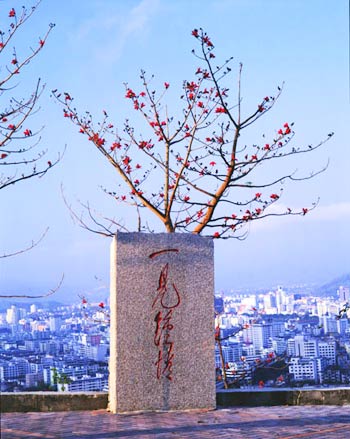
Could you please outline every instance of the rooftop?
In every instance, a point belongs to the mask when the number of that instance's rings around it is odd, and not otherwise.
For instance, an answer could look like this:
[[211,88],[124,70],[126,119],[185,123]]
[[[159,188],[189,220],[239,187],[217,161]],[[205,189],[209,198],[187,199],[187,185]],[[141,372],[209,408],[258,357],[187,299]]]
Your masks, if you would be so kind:
[[92,439],[125,438],[148,439],[203,439],[207,438],[234,439],[264,439],[268,438],[291,439],[329,439],[350,437],[350,405],[337,406],[311,405],[305,406],[236,407],[222,408],[212,411],[200,410],[169,412],[160,412],[129,414],[111,414],[104,409],[87,411],[36,412],[22,413],[1,413],[1,439],[15,439],[19,438],[34,439],[40,438],[49,439]]

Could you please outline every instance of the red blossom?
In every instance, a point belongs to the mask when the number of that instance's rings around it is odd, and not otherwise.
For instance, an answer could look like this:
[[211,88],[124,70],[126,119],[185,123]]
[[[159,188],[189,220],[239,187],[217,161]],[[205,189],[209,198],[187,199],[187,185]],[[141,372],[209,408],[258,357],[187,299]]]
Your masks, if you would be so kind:
[[101,308],[105,308],[105,304],[102,302],[100,302],[98,306]]
[[267,96],[263,99],[267,102],[269,102],[269,97]]
[[31,130],[28,129],[28,128],[24,131],[24,135],[27,136],[31,136],[32,134]]
[[203,108],[204,108],[204,105],[202,101],[199,101],[197,104],[198,107]]
[[215,113],[226,113],[226,112],[225,108],[221,107],[218,107],[215,109]]
[[190,100],[193,100],[194,98],[194,93],[190,92],[188,95],[188,99]]
[[147,94],[143,91],[141,92],[140,92],[139,96],[141,97],[145,97],[146,95]]
[[232,219],[236,219],[238,217],[234,214],[232,214],[231,217]]
[[257,155],[255,154],[251,156],[251,160],[253,161],[258,159]]
[[215,166],[216,164],[216,162],[214,161],[212,161],[208,164],[211,166]]
[[145,149],[143,148],[149,149],[153,148],[154,145],[149,142],[145,141],[140,141],[139,146],[140,149]]
[[165,89],[168,89],[170,85],[169,83],[165,82],[164,85]]
[[3,117],[2,120],[2,122],[6,122],[9,120],[5,117]]
[[136,96],[134,92],[132,92],[134,91],[128,88],[126,92],[126,93],[125,97],[131,99],[135,97]]
[[94,142],[96,146],[101,147],[105,144],[105,139],[100,137],[99,137],[97,133],[96,133],[89,137],[89,140]]
[[50,168],[52,166],[52,162],[49,160],[47,163]]
[[121,147],[121,143],[119,142],[114,142],[111,147],[111,151],[114,151],[116,149],[120,149]]
[[265,150],[270,150],[271,149],[269,144],[265,144],[264,149]]
[[203,37],[202,41],[204,41],[202,42],[208,46],[206,47],[213,47],[213,43],[210,40],[208,36],[204,36],[206,37]]
[[283,135],[283,130],[281,129],[279,129],[278,132],[279,135]]
[[195,37],[196,38],[200,37],[199,36],[198,30],[196,29],[194,29],[191,33],[191,35]]
[[211,59],[215,58],[215,55],[211,52],[209,56],[209,58],[213,58]]
[[87,302],[86,298],[83,297],[82,302],[82,304],[86,304]]
[[190,224],[188,223],[192,220],[191,219],[190,217],[186,217],[185,219],[185,223],[188,224]]
[[308,214],[308,208],[303,208],[302,210],[304,216],[307,212]]
[[140,169],[141,167],[141,165],[140,164],[136,164],[136,169]]
[[271,194],[270,197],[271,199],[275,200],[279,199],[279,195],[278,195],[274,193],[275,194]]
[[259,105],[258,107],[258,111],[261,112],[262,112],[266,109],[262,106],[264,105]]
[[185,202],[187,202],[191,199],[190,198],[189,196],[185,196],[184,199]]
[[194,91],[198,88],[198,84],[196,84],[196,83],[192,81],[191,83],[187,83],[186,86],[186,87],[188,90],[193,92]]
[[15,9],[13,7],[9,12],[9,17],[15,17],[16,15]]
[[255,198],[257,198],[257,199],[261,197],[262,194],[259,192],[255,194]]
[[65,99],[66,101],[71,100],[72,100],[71,96],[67,93],[64,93],[65,97]]
[[202,70],[199,66],[195,74],[199,74],[202,73]]
[[8,127],[8,129],[13,130],[17,129],[16,128],[14,124],[9,124]]
[[40,47],[43,47],[45,43],[45,41],[41,39],[40,38],[39,43]]
[[9,154],[3,153],[2,153],[0,157],[2,159],[6,158],[8,155]]
[[129,156],[126,156],[122,161],[124,165],[128,165],[129,164],[131,160]]
[[11,64],[16,65],[18,62],[16,58],[14,58],[13,60],[12,58]]
[[220,233],[219,232],[215,232],[213,235],[214,238],[219,238],[220,237]]
[[288,127],[287,127],[284,134],[286,135],[291,133],[291,129]]
[[259,214],[263,211],[262,210],[261,208],[256,208],[255,211],[257,215],[261,215]]
[[121,198],[122,201],[125,201],[126,200],[126,196],[124,195],[122,195]]

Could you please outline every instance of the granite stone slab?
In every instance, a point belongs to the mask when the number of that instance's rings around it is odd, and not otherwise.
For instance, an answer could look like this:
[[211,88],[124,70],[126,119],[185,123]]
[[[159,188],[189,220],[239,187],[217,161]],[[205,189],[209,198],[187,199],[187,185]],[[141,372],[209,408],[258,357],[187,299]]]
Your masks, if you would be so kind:
[[118,233],[114,238],[111,249],[111,333],[110,356],[109,407],[113,413],[154,410],[175,410],[199,408],[215,408],[216,402],[215,383],[214,338],[214,274],[213,239],[189,234],[176,234]]

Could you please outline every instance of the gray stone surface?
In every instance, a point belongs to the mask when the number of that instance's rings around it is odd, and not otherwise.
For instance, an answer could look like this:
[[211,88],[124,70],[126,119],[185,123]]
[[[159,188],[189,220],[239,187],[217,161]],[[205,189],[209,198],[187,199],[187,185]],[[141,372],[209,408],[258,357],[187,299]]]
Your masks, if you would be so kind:
[[111,250],[111,341],[109,397],[109,409],[116,413],[133,411],[160,410],[175,410],[195,408],[215,408],[214,313],[213,299],[214,295],[214,277],[213,244],[212,239],[195,235],[169,234],[118,233],[114,239]]

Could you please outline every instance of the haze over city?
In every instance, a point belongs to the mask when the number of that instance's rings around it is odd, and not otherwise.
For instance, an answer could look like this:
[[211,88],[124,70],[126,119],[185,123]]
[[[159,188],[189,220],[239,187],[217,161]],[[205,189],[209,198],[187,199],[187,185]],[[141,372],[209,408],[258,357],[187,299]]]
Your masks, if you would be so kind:
[[[0,222],[1,253],[10,253],[26,246],[50,227],[44,240],[31,251],[1,261],[1,294],[41,294],[56,286],[64,272],[64,281],[56,300],[80,294],[109,291],[109,239],[92,234],[74,224],[62,199],[61,184],[68,201],[79,211],[78,200],[89,203],[93,208],[107,216],[124,219],[126,225],[135,231],[136,217],[114,203],[100,188],[113,189],[118,182],[113,171],[94,149],[62,115],[62,108],[49,96],[52,89],[69,92],[81,113],[88,110],[98,118],[105,109],[121,127],[124,118],[131,115],[130,103],[125,100],[125,82],[136,88],[140,87],[139,73],[141,68],[155,75],[154,86],[169,82],[176,109],[183,79],[192,79],[198,63],[190,51],[196,44],[191,34],[192,29],[201,27],[207,31],[215,46],[216,56],[222,60],[234,56],[232,90],[236,87],[238,63],[243,62],[242,87],[242,105],[247,113],[266,95],[273,95],[284,81],[283,93],[274,108],[247,131],[242,142],[261,142],[263,133],[272,133],[285,122],[294,123],[296,145],[316,144],[333,131],[335,136],[324,147],[309,155],[298,156],[282,165],[284,169],[306,175],[330,163],[326,171],[311,180],[286,185],[279,205],[293,207],[308,207],[320,198],[317,208],[304,217],[275,218],[256,222],[250,226],[247,240],[215,240],[216,290],[296,283],[323,283],[349,271],[348,258],[350,243],[348,227],[350,212],[348,168],[350,163],[348,127],[349,115],[349,21],[348,2],[342,0],[332,3],[325,0],[296,1],[262,0],[175,1],[167,2],[163,0],[58,2],[44,0],[23,30],[15,46],[24,52],[43,35],[51,21],[56,25],[43,50],[28,67],[14,92],[20,96],[31,92],[39,76],[47,86],[39,102],[42,109],[31,118],[31,125],[37,129],[44,126],[40,148],[48,150],[47,159],[53,159],[67,147],[61,163],[42,178],[20,183],[1,191],[3,211]],[[21,8],[22,1],[1,2],[1,8]],[[163,231],[160,222],[150,224],[158,231]],[[142,130],[142,122],[136,128]]]

